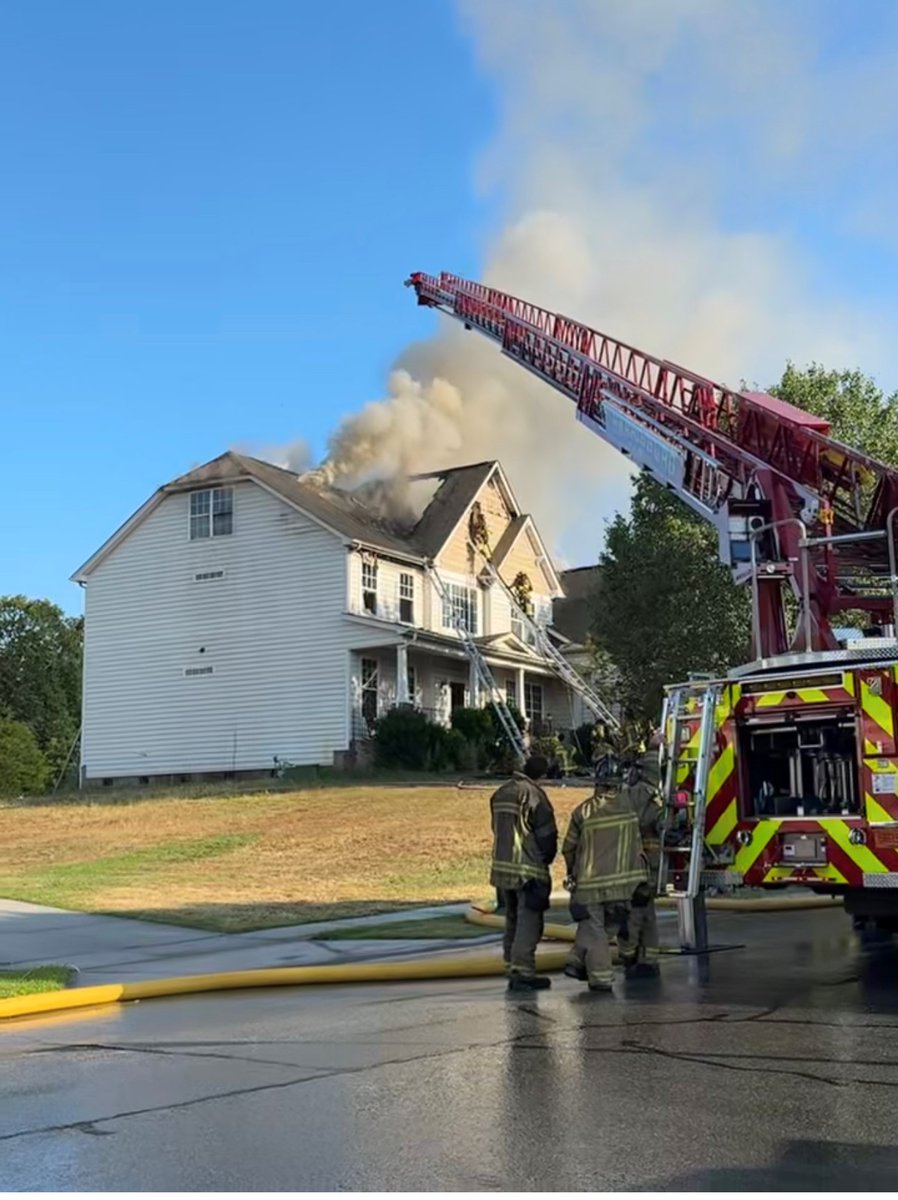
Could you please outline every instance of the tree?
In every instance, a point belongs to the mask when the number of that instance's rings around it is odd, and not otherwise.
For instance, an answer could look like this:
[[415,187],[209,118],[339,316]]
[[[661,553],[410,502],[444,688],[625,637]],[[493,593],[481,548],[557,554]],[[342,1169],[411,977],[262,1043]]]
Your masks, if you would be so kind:
[[770,393],[798,407],[830,421],[836,439],[888,464],[898,464],[898,392],[887,397],[871,378],[856,370],[829,371],[817,363],[801,371],[790,362],[778,384],[769,389]]
[[20,722],[0,720],[0,796],[11,796],[40,793],[46,788],[49,775],[48,764],[38,745],[36,738],[28,726]]
[[644,474],[637,481],[629,517],[618,516],[610,525],[600,563],[599,587],[595,605],[594,635],[618,668],[622,702],[638,719],[657,715],[665,684],[686,678],[691,671],[721,671],[746,656],[750,629],[750,612],[747,594],[733,585],[728,570],[717,561],[717,533],[687,510],[679,500]]
[[[749,590],[734,587],[727,569],[719,564],[716,532],[648,476],[639,477],[628,516],[618,516],[609,527],[600,561],[600,579],[594,609],[594,636],[619,670],[622,700],[637,717],[657,718],[664,685],[685,678],[691,670],[721,672],[745,659],[749,648]],[[815,363],[802,371],[789,362],[779,383],[768,391],[831,422],[833,437],[884,461],[898,463],[898,393],[886,397],[872,379],[855,370],[831,371]]]
[[82,618],[69,618],[55,605],[45,600],[32,600],[22,596],[0,597],[0,718],[28,725],[53,770],[61,768],[80,726],[83,623]]

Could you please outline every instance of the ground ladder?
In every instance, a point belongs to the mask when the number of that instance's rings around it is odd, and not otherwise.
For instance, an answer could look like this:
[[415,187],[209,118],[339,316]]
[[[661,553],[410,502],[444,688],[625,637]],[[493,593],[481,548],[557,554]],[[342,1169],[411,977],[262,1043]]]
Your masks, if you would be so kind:
[[464,620],[453,604],[445,585],[435,566],[431,564],[428,568],[428,573],[444,609],[444,613],[449,617],[463,645],[473,667],[481,693],[488,697],[503,731],[519,762],[523,763],[527,757],[527,749],[523,735],[509,709],[487,662]]
[[[660,834],[660,858],[657,889],[659,895],[669,895],[677,901],[681,943],[685,948],[699,950],[707,948],[707,935],[702,874],[705,856],[705,824],[708,787],[716,740],[716,713],[722,685],[710,683],[700,688],[685,686],[672,689],[665,698],[662,721],[666,750],[665,770],[662,782],[662,812]],[[693,778],[691,813],[679,806],[680,783],[690,774]],[[686,858],[686,868],[677,870],[682,884],[677,888],[671,888],[672,861]],[[698,738],[690,735],[690,724],[697,718],[694,700],[698,700]],[[685,827],[680,824],[685,814]]]
[[620,732],[620,723],[598,694],[568,662],[552,642],[545,629],[521,606],[514,592],[504,580],[488,558],[484,555],[485,570],[490,581],[500,585],[508,597],[514,613],[529,629],[536,647],[544,657],[550,661],[555,672],[570,689],[578,695],[598,720],[603,722],[612,730]]

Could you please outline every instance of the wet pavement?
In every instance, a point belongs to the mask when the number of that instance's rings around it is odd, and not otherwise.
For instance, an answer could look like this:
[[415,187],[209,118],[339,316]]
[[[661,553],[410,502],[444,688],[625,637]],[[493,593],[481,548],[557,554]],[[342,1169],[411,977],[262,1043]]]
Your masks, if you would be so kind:
[[[242,933],[216,933],[183,926],[59,909],[0,898],[0,967],[30,967],[45,964],[63,964],[75,967],[74,986],[136,981],[194,974],[270,968],[337,964],[346,961],[400,958],[455,949],[458,941],[447,939],[326,940],[327,931],[377,925],[463,912],[468,905],[458,904],[325,922],[268,928]],[[465,943],[469,949],[484,945],[475,938]],[[486,943],[496,938],[486,930]]]
[[461,1190],[664,1189],[891,1190],[898,1168],[898,1132],[892,1108],[898,1087],[898,954],[893,944],[860,950],[841,912],[817,912],[771,915],[715,914],[711,937],[746,948],[664,963],[662,981],[619,984],[614,998],[591,997],[573,982],[557,978],[553,990],[534,998],[507,998],[497,980],[217,994],[151,1002],[13,1023],[0,1029],[0,1190]]

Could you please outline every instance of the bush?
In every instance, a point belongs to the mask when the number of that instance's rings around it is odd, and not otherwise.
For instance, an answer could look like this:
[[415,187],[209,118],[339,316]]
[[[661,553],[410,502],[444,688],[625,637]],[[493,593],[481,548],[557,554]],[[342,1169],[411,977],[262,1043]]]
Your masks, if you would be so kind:
[[495,757],[496,739],[495,725],[490,710],[482,708],[460,708],[452,712],[452,729],[463,737],[467,748],[463,755],[463,760],[459,765],[469,770],[486,768]]
[[383,767],[422,770],[434,769],[430,765],[435,749],[433,729],[438,729],[425,715],[410,707],[403,706],[391,709],[376,722],[374,734],[376,765]]
[[49,775],[48,764],[30,728],[20,722],[5,720],[0,722],[0,795],[15,796],[22,794],[39,794],[47,788]]

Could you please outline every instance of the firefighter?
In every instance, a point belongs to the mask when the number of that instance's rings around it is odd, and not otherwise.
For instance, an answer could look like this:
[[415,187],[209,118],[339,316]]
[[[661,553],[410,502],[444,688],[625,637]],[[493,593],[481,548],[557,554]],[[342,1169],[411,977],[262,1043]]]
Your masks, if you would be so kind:
[[612,990],[613,974],[609,936],[616,934],[620,958],[625,961],[632,955],[629,938],[630,901],[636,888],[647,880],[647,871],[643,860],[637,819],[619,791],[603,792],[597,789],[595,794],[574,810],[563,846],[563,853],[567,869],[566,886],[571,893],[571,913],[577,923],[576,940],[565,969],[566,976],[587,982],[591,992],[607,993]]
[[500,893],[505,913],[504,956],[510,991],[528,991],[549,988],[552,980],[536,974],[535,951],[543,933],[545,912],[549,906],[551,891],[550,867],[556,855],[558,835],[553,808],[539,781],[547,775],[548,763],[542,756],[530,756],[521,772],[515,772],[513,778],[494,793],[490,801],[493,838],[491,884]]
[[660,830],[662,806],[658,784],[660,774],[657,748],[660,743],[660,735],[656,732],[650,740],[650,748],[644,752],[638,747],[624,776],[620,798],[635,816],[639,825],[643,856],[647,872],[647,880],[636,887],[632,896],[629,925],[631,961],[627,964],[636,975],[654,975],[658,973],[659,938],[655,902],[661,853]]

